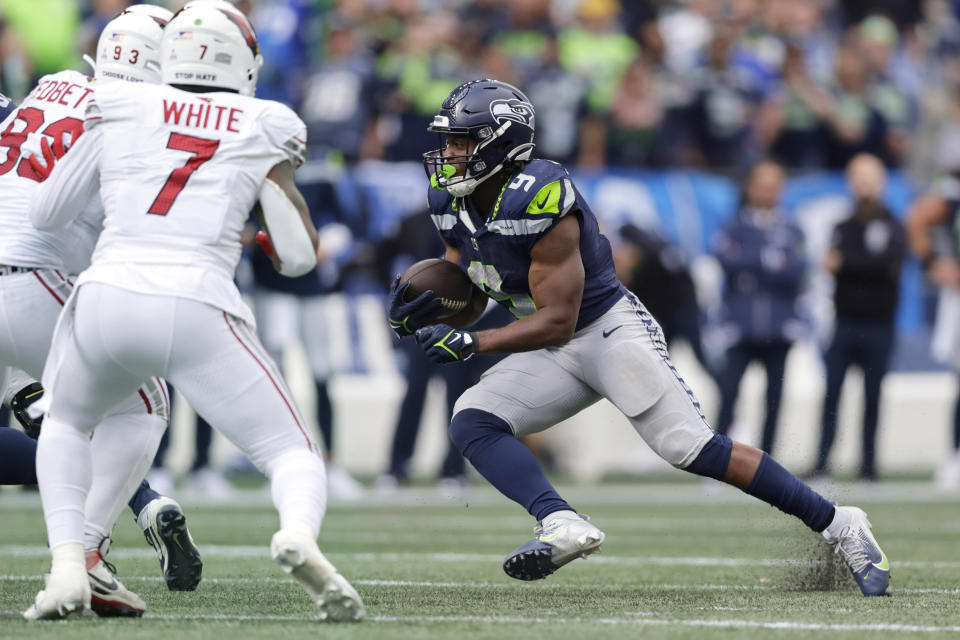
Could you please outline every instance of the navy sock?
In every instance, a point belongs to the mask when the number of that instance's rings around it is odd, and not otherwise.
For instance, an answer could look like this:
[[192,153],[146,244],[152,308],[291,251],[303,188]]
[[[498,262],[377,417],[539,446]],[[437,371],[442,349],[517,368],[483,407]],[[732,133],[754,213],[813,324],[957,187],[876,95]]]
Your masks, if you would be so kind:
[[504,495],[525,507],[534,518],[541,520],[552,512],[574,509],[559,496],[544,475],[533,453],[515,437],[506,422],[490,413],[476,409],[465,409],[455,415],[450,426],[451,439],[461,452],[486,479]]
[[814,491],[773,459],[768,454],[764,453],[753,480],[744,492],[768,503],[786,513],[797,517],[815,532],[822,532],[832,521],[834,513],[834,505]]
[[27,436],[21,431],[15,428],[0,428],[0,485],[37,485],[36,466],[36,458],[37,442]]
[[128,504],[136,518],[144,507],[151,501],[162,496],[153,490],[145,479],[137,489]]

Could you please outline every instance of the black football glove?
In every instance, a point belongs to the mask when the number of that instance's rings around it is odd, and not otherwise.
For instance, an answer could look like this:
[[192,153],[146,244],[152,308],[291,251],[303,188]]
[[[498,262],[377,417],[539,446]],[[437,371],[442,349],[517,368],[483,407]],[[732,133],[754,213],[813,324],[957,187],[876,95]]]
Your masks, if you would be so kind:
[[433,291],[426,291],[410,302],[403,302],[404,294],[409,286],[409,282],[401,283],[399,274],[391,285],[388,295],[388,319],[391,327],[398,337],[402,338],[411,335],[419,328],[433,320],[438,318],[443,311],[443,306],[440,300],[435,297]]
[[40,383],[34,382],[20,390],[10,401],[10,408],[28,436],[34,439],[38,439],[40,432],[43,419],[42,414],[35,418],[31,417],[28,412],[28,408],[43,397],[44,389]]
[[469,331],[454,329],[445,323],[422,328],[416,331],[416,340],[429,358],[435,362],[442,364],[464,361],[469,359],[476,354],[478,345],[475,333]]

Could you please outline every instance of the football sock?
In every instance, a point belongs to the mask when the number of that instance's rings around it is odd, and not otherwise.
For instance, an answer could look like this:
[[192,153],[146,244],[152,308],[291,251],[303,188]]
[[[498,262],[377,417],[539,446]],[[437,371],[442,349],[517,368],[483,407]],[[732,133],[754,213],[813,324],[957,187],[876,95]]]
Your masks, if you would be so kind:
[[47,529],[49,547],[53,549],[68,542],[82,545],[85,515],[84,509],[88,491],[93,478],[91,447],[89,435],[48,415],[44,420],[42,437],[38,442],[36,458],[38,482]]
[[297,523],[308,526],[313,533],[314,539],[318,536],[326,506],[326,477],[324,464],[322,458],[310,449],[287,449],[266,462],[266,474],[270,481],[271,498],[279,514],[281,529]]
[[466,409],[457,413],[451,422],[450,433],[451,438],[460,451],[487,480],[504,495],[525,507],[530,514],[540,522],[551,513],[563,510],[575,510],[557,494],[544,475],[533,453],[513,435],[512,431],[505,421],[490,413],[476,409]]
[[716,433],[703,447],[693,462],[684,469],[689,472],[723,481],[729,464],[733,444],[729,437],[721,433]]
[[37,485],[36,464],[37,441],[30,438],[20,430],[12,428],[0,428],[0,472],[0,485]]
[[752,482],[743,492],[762,500],[786,513],[797,517],[815,532],[821,532],[833,521],[834,505],[816,492],[764,452],[762,458]]
[[93,478],[85,508],[85,549],[97,548],[104,537],[109,536],[115,524],[149,469],[160,440],[167,426],[166,420],[154,414],[138,413],[122,413],[107,416],[97,427],[91,440]]
[[317,417],[319,428],[325,449],[328,454],[333,452],[333,429],[332,425],[333,415],[333,411],[328,389],[328,385],[326,380],[315,380],[316,394],[316,403]]
[[132,497],[128,503],[128,505],[133,512],[135,517],[138,516],[145,506],[151,501],[160,497],[160,494],[153,490],[145,479],[135,491]]

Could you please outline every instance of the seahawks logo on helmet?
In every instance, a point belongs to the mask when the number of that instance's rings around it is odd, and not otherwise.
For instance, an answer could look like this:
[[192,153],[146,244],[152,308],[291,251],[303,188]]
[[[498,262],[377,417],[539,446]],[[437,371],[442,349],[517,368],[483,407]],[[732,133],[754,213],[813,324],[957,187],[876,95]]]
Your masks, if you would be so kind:
[[499,124],[506,120],[512,120],[528,126],[532,128],[534,121],[534,110],[532,104],[516,99],[500,99],[490,102],[490,112],[494,120]]

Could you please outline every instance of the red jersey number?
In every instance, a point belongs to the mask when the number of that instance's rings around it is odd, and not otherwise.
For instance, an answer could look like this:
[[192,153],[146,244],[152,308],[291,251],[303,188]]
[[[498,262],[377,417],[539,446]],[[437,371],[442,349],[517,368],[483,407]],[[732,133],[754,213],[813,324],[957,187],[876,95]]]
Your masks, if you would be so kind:
[[[26,158],[21,159],[21,147],[29,135],[39,130],[44,125],[44,111],[34,107],[23,107],[17,111],[10,123],[0,136],[0,147],[8,147],[6,158],[0,166],[0,175],[6,174],[16,166],[18,175],[39,182],[40,178],[33,170]],[[68,147],[65,138],[69,133],[71,146],[84,131],[82,120],[71,117],[66,117],[49,124],[41,133],[53,139],[52,150],[58,159],[64,155]],[[19,121],[25,125],[20,131],[15,131]]]
[[166,146],[170,149],[185,151],[193,154],[182,167],[178,167],[171,172],[147,213],[165,216],[193,173],[213,156],[217,149],[220,141],[175,133],[171,133]]

